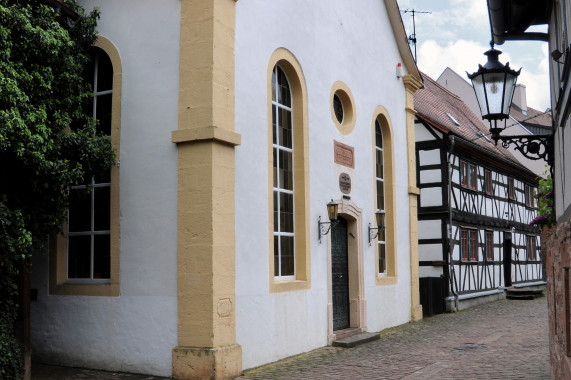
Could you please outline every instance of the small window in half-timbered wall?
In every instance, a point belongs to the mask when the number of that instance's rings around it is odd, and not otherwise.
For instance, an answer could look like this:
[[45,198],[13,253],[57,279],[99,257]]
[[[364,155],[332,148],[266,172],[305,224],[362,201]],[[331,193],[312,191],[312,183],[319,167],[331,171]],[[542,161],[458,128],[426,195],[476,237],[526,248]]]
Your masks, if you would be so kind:
[[525,187],[525,196],[526,206],[529,207],[533,208],[534,206],[534,201],[533,190],[532,186],[526,184]]
[[494,250],[493,235],[493,231],[486,231],[486,242],[485,246],[486,256],[486,260],[493,260],[494,258]]
[[565,341],[566,355],[571,358],[571,307],[570,296],[571,292],[570,285],[569,272],[569,268],[562,268],[563,272],[564,286],[563,296],[564,295],[565,322]]
[[536,242],[536,236],[528,235],[526,237],[527,258],[527,259],[531,261],[537,259]]
[[477,190],[477,166],[465,161],[461,161],[461,170],[462,176],[461,181],[462,187],[467,188],[473,190]]
[[508,195],[509,199],[514,200],[515,198],[515,192],[514,179],[510,177],[509,179],[508,177]]
[[488,195],[492,195],[492,175],[491,170],[487,170],[486,168],[485,173],[485,193]]
[[471,229],[461,229],[461,257],[462,261],[478,261],[477,240],[478,242],[477,235],[477,230]]

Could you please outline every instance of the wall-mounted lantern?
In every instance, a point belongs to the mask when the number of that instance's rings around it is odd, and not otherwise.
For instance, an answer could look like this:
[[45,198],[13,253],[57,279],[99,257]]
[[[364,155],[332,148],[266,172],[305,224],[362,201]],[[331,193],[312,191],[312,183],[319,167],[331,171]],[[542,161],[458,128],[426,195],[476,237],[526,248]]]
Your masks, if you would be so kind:
[[[502,147],[507,148],[513,143],[516,149],[526,157],[533,160],[543,159],[552,165],[552,135],[519,135],[501,136],[500,133],[507,127],[505,122],[508,118],[517,79],[522,69],[516,71],[510,68],[507,62],[505,66],[499,61],[498,57],[501,51],[495,49],[493,47],[484,54],[489,58],[485,66],[479,65],[478,71],[472,74],[466,73],[472,82],[475,93],[483,119],[488,120],[490,124],[491,137],[497,145],[498,140],[502,140]],[[505,121],[502,128],[501,121]]]
[[318,223],[318,231],[319,241],[321,244],[321,238],[329,233],[330,229],[334,227],[337,222],[338,212],[338,204],[332,200],[327,205],[327,210],[329,222],[321,222],[321,216],[319,216]]
[[369,223],[368,232],[369,230],[369,247],[371,244],[372,240],[373,240],[377,237],[378,237],[380,232],[385,230],[385,211],[381,210],[378,210],[375,214],[376,223],[377,227],[371,227],[371,223]]

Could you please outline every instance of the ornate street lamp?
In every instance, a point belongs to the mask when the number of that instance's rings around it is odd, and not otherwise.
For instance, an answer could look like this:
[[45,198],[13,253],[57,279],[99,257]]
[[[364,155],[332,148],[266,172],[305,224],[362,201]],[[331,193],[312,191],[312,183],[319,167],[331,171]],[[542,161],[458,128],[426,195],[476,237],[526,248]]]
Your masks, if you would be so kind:
[[328,214],[329,222],[321,222],[321,216],[319,216],[318,221],[318,231],[319,241],[321,244],[321,237],[327,235],[331,229],[337,224],[338,212],[338,204],[332,200],[327,205],[327,210]]
[[[502,140],[502,147],[507,148],[513,143],[516,149],[526,157],[533,160],[544,159],[551,165],[552,156],[551,152],[553,139],[551,135],[521,135],[501,136],[500,133],[507,127],[505,122],[509,117],[509,112],[517,80],[521,70],[516,71],[510,68],[507,62],[505,66],[499,61],[498,57],[501,51],[494,49],[493,45],[485,54],[489,58],[485,66],[479,65],[478,71],[472,74],[466,73],[472,82],[478,103],[482,114],[482,118],[489,121],[491,137],[497,145],[498,140]],[[500,121],[504,121],[503,128]]]

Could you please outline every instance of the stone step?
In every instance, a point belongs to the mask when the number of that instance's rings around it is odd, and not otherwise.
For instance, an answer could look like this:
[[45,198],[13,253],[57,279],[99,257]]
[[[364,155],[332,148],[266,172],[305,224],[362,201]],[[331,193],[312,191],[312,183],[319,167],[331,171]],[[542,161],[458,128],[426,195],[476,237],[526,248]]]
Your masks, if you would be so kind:
[[508,288],[506,294],[506,298],[511,299],[530,300],[544,296],[542,289],[532,288]]
[[379,339],[380,337],[379,333],[364,332],[345,338],[336,340],[332,342],[332,346],[346,348],[350,348]]
[[359,328],[352,327],[348,328],[347,328],[339,330],[335,330],[334,332],[335,336],[335,340],[341,340],[358,334],[362,332],[363,331]]
[[507,299],[518,300],[532,300],[536,298],[538,298],[538,296],[530,295],[521,295],[507,294],[506,297]]

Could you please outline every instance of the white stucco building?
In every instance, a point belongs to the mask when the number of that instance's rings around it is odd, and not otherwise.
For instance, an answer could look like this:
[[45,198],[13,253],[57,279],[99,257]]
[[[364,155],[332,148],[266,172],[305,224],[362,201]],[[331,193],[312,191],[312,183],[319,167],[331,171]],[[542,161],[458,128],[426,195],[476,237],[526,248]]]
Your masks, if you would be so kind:
[[[64,235],[50,238],[50,253],[34,257],[32,287],[37,290],[37,300],[32,301],[32,343],[34,360],[56,364],[188,378],[230,378],[240,371],[330,344],[342,334],[375,332],[423,317],[418,294],[417,202],[413,94],[423,84],[409,49],[396,0],[301,2],[164,0],[160,2],[100,0],[84,2],[87,9],[97,5],[101,10],[96,48],[94,115],[111,135],[119,161],[108,179],[96,184],[88,202],[73,204]],[[319,220],[328,221],[326,206],[331,200],[338,204],[339,218],[329,233],[320,237]],[[385,212],[384,230],[370,240],[377,209]]]

